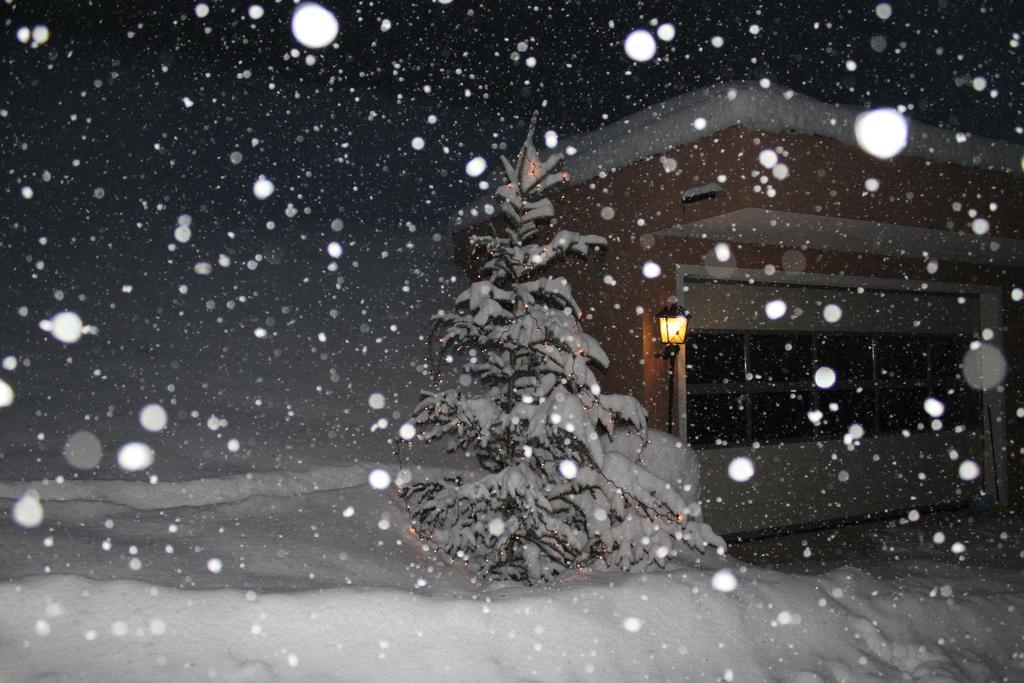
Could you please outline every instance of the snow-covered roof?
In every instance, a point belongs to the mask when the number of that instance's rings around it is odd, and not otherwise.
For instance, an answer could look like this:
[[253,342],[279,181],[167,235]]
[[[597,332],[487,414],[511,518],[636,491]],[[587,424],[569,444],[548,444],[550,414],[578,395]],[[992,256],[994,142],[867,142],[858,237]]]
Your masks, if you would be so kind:
[[[558,147],[566,156],[564,168],[569,174],[569,187],[587,182],[604,172],[611,172],[679,146],[690,144],[736,125],[754,131],[824,136],[855,146],[854,122],[865,108],[824,103],[780,86],[764,87],[755,82],[733,82],[714,85],[669,99],[596,130],[565,140]],[[972,167],[995,170],[1024,175],[1024,146],[947,130],[909,120],[908,142],[902,155]],[[487,219],[496,214],[490,197],[483,197],[462,210],[453,220],[453,229],[458,229]]]

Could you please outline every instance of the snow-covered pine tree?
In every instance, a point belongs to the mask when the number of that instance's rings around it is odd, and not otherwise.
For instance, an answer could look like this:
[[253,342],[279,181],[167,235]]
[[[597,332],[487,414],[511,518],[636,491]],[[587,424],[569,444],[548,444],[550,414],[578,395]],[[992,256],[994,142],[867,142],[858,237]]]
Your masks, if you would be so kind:
[[684,540],[703,550],[708,542],[721,543],[707,526],[689,519],[687,505],[667,483],[658,479],[629,458],[602,446],[601,434],[611,436],[616,425],[630,425],[641,433],[646,431],[646,411],[632,397],[602,394],[595,370],[607,368],[608,358],[598,343],[580,328],[581,311],[565,278],[542,275],[554,261],[605,247],[605,238],[562,230],[545,243],[537,243],[541,222],[554,218],[553,204],[542,195],[566,177],[558,171],[560,153],[542,160],[532,142],[536,114],[523,146],[513,161],[501,157],[508,182],[495,191],[506,225],[503,232],[471,236],[471,247],[485,258],[480,279],[457,297],[453,309],[435,315],[439,344],[451,371],[447,388],[426,392],[415,413],[421,440],[447,439],[450,450],[475,456],[487,474],[465,484],[458,478],[413,483],[402,490],[416,532],[426,545],[488,577],[537,583],[576,568],[639,570],[665,561],[675,540]]

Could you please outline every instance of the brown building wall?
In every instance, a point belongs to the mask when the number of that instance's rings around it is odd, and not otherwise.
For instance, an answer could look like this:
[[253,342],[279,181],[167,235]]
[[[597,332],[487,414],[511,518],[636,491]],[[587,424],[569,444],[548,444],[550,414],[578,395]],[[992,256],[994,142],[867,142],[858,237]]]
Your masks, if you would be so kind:
[[[564,229],[607,236],[608,252],[584,267],[575,262],[561,266],[587,316],[583,327],[601,342],[612,362],[601,383],[606,392],[631,394],[642,400],[649,411],[651,427],[665,429],[666,403],[665,369],[651,316],[675,294],[674,264],[702,264],[715,245],[715,240],[654,236],[654,232],[751,207],[972,234],[970,208],[989,220],[993,239],[1024,237],[1024,179],[1004,172],[979,170],[907,157],[881,161],[832,139],[794,134],[761,134],[736,127],[552,195],[558,219],[548,232]],[[927,273],[924,255],[886,256],[805,249],[794,259],[794,251],[772,246],[731,243],[737,269],[758,271],[769,265],[811,273],[991,285],[1003,288],[1005,350],[1010,370],[1006,382],[1011,480],[1015,501],[1024,501],[1024,474],[1019,453],[1024,445],[1024,422],[1015,415],[1024,400],[1020,390],[1024,342],[1024,304],[1011,301],[1011,288],[1024,285],[1024,263],[1009,267],[940,263],[937,273]],[[683,206],[681,192],[720,179],[729,195]],[[790,172],[780,180],[758,163],[758,153],[765,148],[775,149]],[[456,257],[471,274],[476,269],[468,251],[468,233],[487,228],[486,224],[456,234]],[[653,280],[642,277],[642,265],[651,259],[662,266],[662,274]],[[878,192],[867,192],[864,183],[870,177],[880,182]],[[614,218],[601,218],[606,206],[614,210]]]

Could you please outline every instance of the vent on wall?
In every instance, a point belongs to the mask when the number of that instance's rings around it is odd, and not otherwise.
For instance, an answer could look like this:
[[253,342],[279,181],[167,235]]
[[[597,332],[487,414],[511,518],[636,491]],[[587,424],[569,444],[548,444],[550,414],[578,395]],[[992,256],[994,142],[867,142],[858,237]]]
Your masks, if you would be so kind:
[[727,196],[728,192],[721,184],[716,182],[710,184],[688,189],[682,193],[682,204],[688,204],[714,198]]

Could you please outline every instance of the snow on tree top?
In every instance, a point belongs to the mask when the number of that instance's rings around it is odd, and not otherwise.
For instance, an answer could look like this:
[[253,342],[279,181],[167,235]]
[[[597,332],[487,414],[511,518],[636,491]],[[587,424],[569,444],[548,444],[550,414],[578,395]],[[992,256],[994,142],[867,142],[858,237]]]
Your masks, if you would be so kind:
[[[857,146],[854,130],[855,120],[866,108],[824,103],[781,86],[742,81],[714,85],[669,99],[598,129],[560,142],[557,149],[565,155],[564,168],[570,178],[561,188],[585,183],[604,173],[609,173],[679,146],[689,144],[735,126],[753,131],[824,136],[852,146]],[[918,123],[908,118],[909,132],[903,156],[1024,175],[1024,146],[1017,145]],[[498,210],[495,201],[485,196],[460,210],[450,226],[456,230],[496,217]]]

